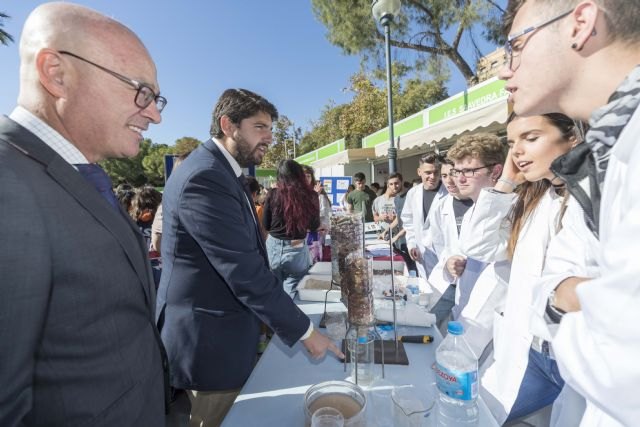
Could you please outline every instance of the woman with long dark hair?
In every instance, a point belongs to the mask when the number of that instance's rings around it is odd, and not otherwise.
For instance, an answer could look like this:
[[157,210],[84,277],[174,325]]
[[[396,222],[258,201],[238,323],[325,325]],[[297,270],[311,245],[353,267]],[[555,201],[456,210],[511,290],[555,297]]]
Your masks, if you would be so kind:
[[506,301],[494,318],[494,359],[483,375],[481,384],[499,403],[499,408],[491,408],[499,423],[520,418],[554,402],[564,385],[556,363],[550,355],[549,344],[530,332],[533,301],[542,276],[549,242],[557,232],[565,203],[562,182],[549,170],[553,160],[569,151],[580,142],[574,121],[563,114],[552,113],[537,116],[525,117],[511,116],[506,127],[509,150],[501,177],[493,188],[483,190],[474,207],[472,219],[474,233],[460,237],[462,248],[466,255],[485,261],[511,260],[511,266]]
[[308,231],[316,231],[320,224],[318,195],[307,181],[302,166],[293,160],[282,160],[278,166],[276,187],[271,190],[266,199],[263,212],[263,226],[269,234],[266,243],[271,269],[282,282],[285,290],[291,297],[295,296],[296,288],[299,282],[307,272],[310,266],[308,246],[305,239]]

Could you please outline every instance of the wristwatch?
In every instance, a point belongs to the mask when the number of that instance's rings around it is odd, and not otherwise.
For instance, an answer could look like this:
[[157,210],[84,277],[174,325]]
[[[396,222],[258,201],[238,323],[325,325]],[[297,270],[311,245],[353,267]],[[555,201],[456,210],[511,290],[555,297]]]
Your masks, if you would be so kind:
[[555,323],[560,323],[563,316],[567,312],[555,306],[555,289],[550,292],[547,303],[546,310],[545,310],[550,319]]

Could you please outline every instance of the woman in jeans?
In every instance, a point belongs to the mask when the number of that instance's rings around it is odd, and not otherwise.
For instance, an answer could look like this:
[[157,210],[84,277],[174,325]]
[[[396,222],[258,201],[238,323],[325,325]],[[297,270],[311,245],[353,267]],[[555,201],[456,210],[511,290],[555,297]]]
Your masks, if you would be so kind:
[[564,385],[548,343],[541,340],[530,332],[531,307],[536,289],[539,285],[545,263],[547,246],[557,232],[564,205],[562,182],[548,169],[554,159],[570,150],[580,142],[572,119],[558,112],[543,115],[527,117],[510,116],[507,127],[508,153],[501,177],[493,188],[483,190],[474,206],[470,229],[474,233],[460,235],[461,248],[465,254],[485,262],[511,260],[511,267],[506,302],[494,315],[494,349],[493,360],[481,379],[483,391],[487,391],[500,403],[492,411],[500,423],[514,420],[532,413],[554,402]]
[[308,247],[305,240],[308,231],[317,231],[320,224],[318,195],[307,181],[302,166],[293,160],[282,160],[278,167],[276,187],[271,190],[267,196],[263,210],[263,226],[269,234],[266,243],[270,266],[275,275],[282,281],[285,290],[293,299],[298,284],[310,267]]

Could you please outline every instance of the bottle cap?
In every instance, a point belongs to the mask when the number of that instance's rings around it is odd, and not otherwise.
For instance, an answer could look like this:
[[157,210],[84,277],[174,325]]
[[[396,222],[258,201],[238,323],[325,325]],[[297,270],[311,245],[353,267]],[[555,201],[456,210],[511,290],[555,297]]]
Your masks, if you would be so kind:
[[461,322],[457,321],[451,321],[449,322],[448,323],[448,329],[447,327],[448,333],[449,333],[453,335],[459,335],[463,334],[464,330],[464,328]]

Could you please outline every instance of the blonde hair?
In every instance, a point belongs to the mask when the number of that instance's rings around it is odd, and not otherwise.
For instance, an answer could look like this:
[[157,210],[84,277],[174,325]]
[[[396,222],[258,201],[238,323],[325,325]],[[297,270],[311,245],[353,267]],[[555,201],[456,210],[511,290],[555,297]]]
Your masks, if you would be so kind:
[[477,133],[460,137],[452,147],[447,151],[447,158],[453,162],[462,160],[467,157],[477,158],[486,165],[490,165],[503,164],[505,160],[505,150],[500,140],[496,135],[487,133]]

